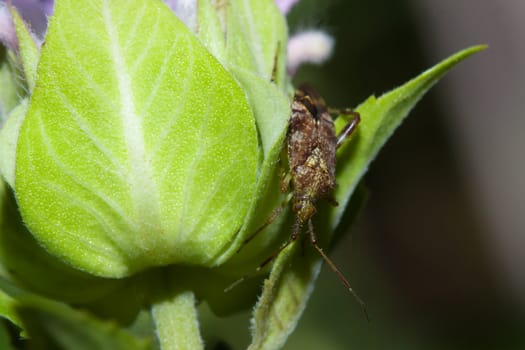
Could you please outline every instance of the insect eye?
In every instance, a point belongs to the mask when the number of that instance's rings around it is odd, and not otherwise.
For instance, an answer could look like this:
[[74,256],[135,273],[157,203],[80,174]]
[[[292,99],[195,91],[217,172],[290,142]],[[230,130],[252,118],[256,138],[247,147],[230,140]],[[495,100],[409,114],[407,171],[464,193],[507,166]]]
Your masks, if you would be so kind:
[[316,106],[315,101],[308,95],[306,95],[301,101],[303,104],[305,106],[312,116],[317,117],[318,112]]

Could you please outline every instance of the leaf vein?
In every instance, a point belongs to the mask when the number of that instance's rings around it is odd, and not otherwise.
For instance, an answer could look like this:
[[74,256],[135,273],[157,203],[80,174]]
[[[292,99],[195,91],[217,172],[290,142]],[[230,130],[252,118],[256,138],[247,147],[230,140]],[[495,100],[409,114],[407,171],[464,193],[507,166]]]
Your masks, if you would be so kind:
[[[75,183],[83,189],[91,193],[99,200],[108,207],[122,219],[122,222],[132,229],[134,226],[131,222],[127,220],[127,216],[122,208],[102,192],[99,191],[81,179],[72,172],[69,167],[64,164],[56,152],[54,146],[49,142],[50,138],[47,133],[44,123],[39,114],[34,116],[38,117],[39,125],[39,130],[42,136],[42,140],[51,159],[63,173]],[[81,205],[85,210],[90,211],[87,206]],[[103,217],[99,213],[96,217]]]

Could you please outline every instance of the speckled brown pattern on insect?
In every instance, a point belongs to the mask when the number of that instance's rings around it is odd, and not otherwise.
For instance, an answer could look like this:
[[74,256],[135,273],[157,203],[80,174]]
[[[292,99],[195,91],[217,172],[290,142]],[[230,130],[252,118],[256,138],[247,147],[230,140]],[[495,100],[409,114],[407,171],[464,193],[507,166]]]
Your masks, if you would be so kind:
[[317,199],[328,196],[335,186],[335,163],[337,139],[334,124],[324,102],[313,90],[303,86],[296,94],[292,103],[292,112],[289,123],[288,136],[288,155],[293,191],[293,208],[301,224],[305,222],[315,214],[316,210],[314,204]]
[[[296,215],[290,238],[271,255],[258,266],[257,271],[261,270],[289,245],[297,240],[303,226],[306,222],[311,244],[323,259],[336,274],[341,282],[356,299],[363,309],[364,313],[368,317],[365,304],[353,290],[347,280],[318,244],[311,217],[316,213],[315,202],[321,198],[328,198],[333,204],[337,205],[336,199],[331,198],[331,193],[335,186],[335,175],[336,149],[355,131],[360,119],[359,113],[348,109],[340,111],[334,109],[333,113],[351,116],[351,119],[336,136],[334,123],[323,99],[311,87],[303,86],[296,91],[292,104],[287,135],[287,145],[289,172],[282,180],[281,187],[282,192],[287,191],[290,180],[292,187],[293,210]],[[244,241],[245,245],[251,241],[256,235],[273,222],[282,211],[291,198],[287,197],[280,207],[276,208],[263,225]],[[244,279],[242,278],[230,286],[228,290]]]

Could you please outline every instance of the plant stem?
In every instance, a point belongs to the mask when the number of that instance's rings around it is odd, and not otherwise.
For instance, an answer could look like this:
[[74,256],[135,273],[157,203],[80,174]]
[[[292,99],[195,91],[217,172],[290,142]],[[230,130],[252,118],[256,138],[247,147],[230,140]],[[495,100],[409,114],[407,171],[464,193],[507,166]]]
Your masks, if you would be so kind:
[[157,336],[162,350],[167,350],[204,349],[203,343],[200,334],[194,295],[191,291],[183,291],[179,290],[171,294],[158,298],[151,308],[152,316],[155,323]]

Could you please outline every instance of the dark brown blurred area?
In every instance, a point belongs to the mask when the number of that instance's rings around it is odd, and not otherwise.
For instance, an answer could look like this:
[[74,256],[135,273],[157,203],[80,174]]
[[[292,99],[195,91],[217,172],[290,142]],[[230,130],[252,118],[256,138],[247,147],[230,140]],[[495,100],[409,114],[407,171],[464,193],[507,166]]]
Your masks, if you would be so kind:
[[315,349],[319,346],[332,349],[525,349],[525,186],[525,162],[522,151],[525,146],[525,120],[522,105],[525,92],[525,71],[519,58],[525,58],[525,45],[517,29],[525,30],[516,11],[525,16],[525,6],[518,1],[503,2],[485,1],[333,1],[321,6],[312,1],[304,0],[290,13],[291,31],[312,27],[322,28],[337,37],[334,57],[322,67],[302,67],[296,77],[296,83],[307,81],[318,87],[329,105],[340,107],[354,106],[372,94],[379,95],[403,83],[452,53],[472,45],[486,43],[491,47],[456,67],[420,102],[373,163],[365,181],[371,195],[366,207],[351,233],[331,255],[349,277],[354,288],[368,304],[373,322],[368,325],[356,304],[326,268],[323,272],[312,301],[285,349]]

